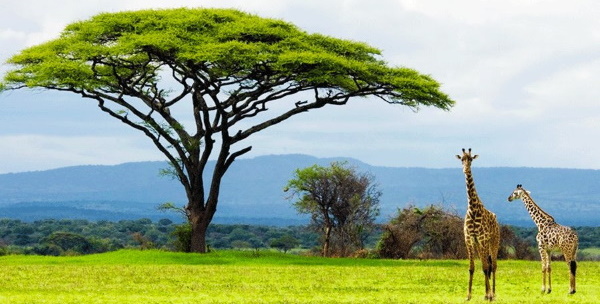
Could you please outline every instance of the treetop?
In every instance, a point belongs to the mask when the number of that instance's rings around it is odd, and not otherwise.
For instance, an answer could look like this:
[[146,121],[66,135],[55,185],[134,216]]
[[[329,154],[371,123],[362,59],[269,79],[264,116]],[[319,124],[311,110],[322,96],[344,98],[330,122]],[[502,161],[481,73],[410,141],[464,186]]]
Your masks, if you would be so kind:
[[[161,79],[160,70],[173,70],[184,84],[199,81],[208,87],[213,83],[234,83],[243,88],[247,82],[254,83],[267,80],[278,86],[292,86],[305,90],[331,90],[332,94],[359,96],[377,96],[391,103],[398,103],[417,108],[421,105],[432,106],[448,110],[455,102],[439,90],[440,84],[430,77],[408,68],[388,66],[381,58],[381,51],[362,42],[338,39],[319,34],[310,34],[285,21],[261,17],[232,9],[181,8],[177,9],[146,10],[99,14],[87,20],[75,22],[66,27],[59,38],[25,49],[8,60],[15,68],[6,74],[0,84],[0,91],[25,87],[38,87],[79,92],[98,91],[109,94],[123,92],[124,81],[139,81],[130,85],[143,87],[142,94],[159,87],[151,85]],[[165,89],[162,96],[166,96],[169,90]]]

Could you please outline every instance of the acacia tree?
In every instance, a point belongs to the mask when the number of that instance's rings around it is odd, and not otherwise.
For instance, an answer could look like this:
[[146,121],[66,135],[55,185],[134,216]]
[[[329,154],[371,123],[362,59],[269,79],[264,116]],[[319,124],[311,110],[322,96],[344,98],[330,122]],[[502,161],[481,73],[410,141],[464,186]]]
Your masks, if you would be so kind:
[[[454,102],[439,89],[439,83],[430,77],[408,68],[389,66],[379,58],[380,50],[363,43],[337,39],[318,34],[310,34],[285,21],[264,18],[231,9],[192,9],[183,8],[99,14],[88,20],[72,23],[65,28],[59,38],[25,49],[7,61],[14,66],[0,82],[0,91],[24,88],[41,88],[75,93],[97,104],[99,109],[147,136],[171,163],[170,171],[184,186],[187,197],[186,213],[192,227],[191,251],[206,252],[205,236],[207,228],[216,211],[222,177],[236,158],[250,151],[251,147],[242,145],[245,138],[298,114],[329,105],[344,105],[354,97],[374,96],[388,103],[407,106],[416,110],[421,106],[433,106],[447,111]],[[215,160],[214,170],[205,168],[210,158]],[[270,106],[277,111],[268,111]]]
[[300,214],[309,214],[311,218],[311,226],[317,231],[321,233],[323,246],[322,251],[323,256],[328,256],[333,252],[341,256],[346,256],[355,249],[362,249],[364,237],[374,228],[374,221],[379,212],[379,198],[382,194],[374,183],[374,179],[370,174],[356,172],[355,168],[347,167],[344,163],[334,162],[328,167],[314,165],[310,167],[296,170],[294,179],[290,180],[284,190],[292,192],[290,199],[296,197],[300,198],[293,204]]

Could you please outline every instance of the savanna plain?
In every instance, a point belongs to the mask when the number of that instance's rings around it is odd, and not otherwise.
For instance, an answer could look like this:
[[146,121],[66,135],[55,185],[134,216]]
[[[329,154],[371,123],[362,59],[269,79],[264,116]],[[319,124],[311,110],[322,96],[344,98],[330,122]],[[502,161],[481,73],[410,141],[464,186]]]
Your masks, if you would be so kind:
[[[465,303],[468,275],[468,262],[464,260],[394,260],[308,257],[274,252],[234,251],[219,251],[201,255],[160,251],[121,250],[102,254],[70,257],[12,256],[0,257],[0,303]],[[600,262],[579,262],[576,294],[568,295],[568,271],[565,262],[553,262],[553,290],[551,294],[541,295],[541,268],[538,261],[523,261],[499,260],[495,303],[597,303],[600,298]],[[474,278],[473,298],[469,303],[485,303],[483,275],[479,267]]]

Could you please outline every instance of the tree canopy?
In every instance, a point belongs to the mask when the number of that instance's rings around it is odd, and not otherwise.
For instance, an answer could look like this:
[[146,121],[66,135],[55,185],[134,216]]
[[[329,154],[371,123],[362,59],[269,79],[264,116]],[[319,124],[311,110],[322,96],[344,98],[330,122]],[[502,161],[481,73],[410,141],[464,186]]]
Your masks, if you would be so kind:
[[298,213],[311,215],[311,227],[322,234],[323,256],[329,256],[333,254],[343,256],[348,256],[356,250],[364,248],[364,240],[373,229],[375,225],[375,220],[379,213],[379,199],[381,194],[374,181],[374,177],[366,173],[359,173],[352,167],[348,167],[346,163],[333,162],[328,168],[316,165],[302,169],[296,170],[294,178],[290,180],[284,190],[291,190],[292,194],[289,198],[298,197],[297,201],[293,203]]
[[[58,38],[26,49],[7,60],[13,67],[0,82],[0,91],[24,88],[42,88],[76,93],[97,103],[100,109],[129,126],[144,133],[168,159],[173,167],[168,171],[180,180],[188,197],[186,211],[192,226],[192,251],[204,251],[206,229],[216,211],[221,180],[228,168],[237,157],[251,150],[250,146],[236,146],[251,135],[297,114],[328,105],[344,105],[353,97],[374,96],[387,102],[417,109],[421,106],[431,106],[447,110],[455,103],[440,90],[440,85],[433,78],[408,68],[390,66],[380,58],[380,51],[364,43],[338,39],[319,34],[310,34],[287,22],[266,18],[230,9],[181,8],[98,14],[90,19],[69,24]],[[204,174],[209,157],[217,160],[206,184]],[[288,109],[270,114],[265,114],[274,103]]]
[[[352,93],[362,96],[375,95],[390,102],[411,106],[428,105],[448,109],[454,102],[439,90],[439,84],[430,77],[407,68],[390,67],[378,57],[380,51],[363,43],[333,38],[318,34],[309,34],[284,21],[264,18],[234,10],[212,9],[172,9],[100,14],[88,20],[74,23],[66,27],[60,38],[27,49],[7,61],[19,67],[6,74],[4,84],[6,88],[29,87],[40,87],[81,92],[102,92],[106,94],[127,95],[152,101],[164,101],[172,90],[158,87],[161,69],[171,70],[180,90],[175,96],[186,96],[194,89],[189,86],[202,84],[205,90],[237,86],[237,90],[229,91],[228,105],[261,89],[265,101],[285,97],[281,94],[272,95],[273,89],[283,86],[284,92],[293,93],[304,90],[327,89],[325,96],[340,98]],[[178,101],[174,97],[170,103]]]

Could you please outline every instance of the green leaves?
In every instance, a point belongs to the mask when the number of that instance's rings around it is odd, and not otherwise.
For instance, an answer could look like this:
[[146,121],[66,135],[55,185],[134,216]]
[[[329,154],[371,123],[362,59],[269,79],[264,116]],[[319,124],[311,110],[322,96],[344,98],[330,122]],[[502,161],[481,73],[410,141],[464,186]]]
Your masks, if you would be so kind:
[[330,88],[349,96],[361,96],[376,95],[389,102],[400,103],[416,108],[420,105],[449,109],[455,103],[439,90],[439,85],[434,79],[410,69],[390,67],[383,61],[379,59],[380,51],[364,43],[338,39],[319,34],[309,34],[284,21],[264,18],[230,9],[182,9],[150,10],[100,14],[88,20],[69,24],[58,39],[24,50],[7,61],[15,66],[0,83],[0,88],[39,87],[78,90],[93,90],[122,87],[121,81],[131,81],[131,76],[146,73],[156,81],[158,71],[153,69],[143,70],[143,66],[158,67],[168,65],[198,76],[203,75],[213,79],[243,78],[248,75],[261,75],[267,70],[280,78],[284,78],[308,88]]

